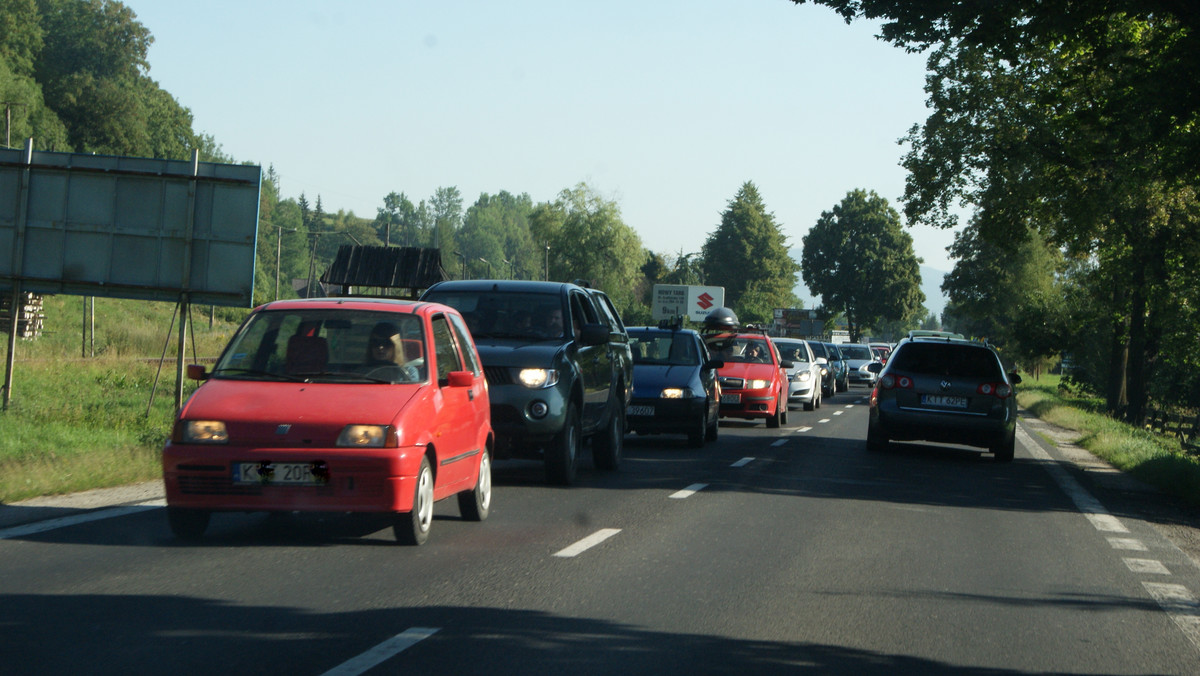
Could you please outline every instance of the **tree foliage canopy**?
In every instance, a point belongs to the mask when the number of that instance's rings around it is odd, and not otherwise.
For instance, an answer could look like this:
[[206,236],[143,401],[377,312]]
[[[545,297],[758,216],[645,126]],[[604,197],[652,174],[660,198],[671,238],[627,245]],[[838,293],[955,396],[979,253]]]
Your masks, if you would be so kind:
[[852,340],[857,340],[864,329],[885,322],[910,321],[914,324],[924,316],[924,294],[920,287],[920,260],[913,251],[912,237],[902,229],[899,214],[875,191],[851,190],[838,205],[823,213],[817,222],[803,238],[801,266],[804,281],[812,292],[822,297],[826,311],[846,314]]
[[788,252],[787,239],[766,206],[755,184],[747,181],[740,188],[723,213],[718,228],[708,236],[700,253],[700,266],[705,284],[724,287],[726,305],[735,309],[743,322],[765,323],[773,321],[773,311],[777,308],[795,307],[798,303],[793,292],[799,267]]

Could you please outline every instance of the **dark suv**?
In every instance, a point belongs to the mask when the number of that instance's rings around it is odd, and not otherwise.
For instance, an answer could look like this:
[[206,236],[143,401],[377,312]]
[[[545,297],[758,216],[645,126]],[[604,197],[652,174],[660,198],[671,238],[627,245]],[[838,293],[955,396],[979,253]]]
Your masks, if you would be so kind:
[[904,339],[891,354],[885,366],[874,361],[868,366],[879,378],[869,400],[868,450],[885,450],[890,440],[922,440],[987,448],[999,462],[1011,462],[1014,456],[1017,409],[1014,385],[1021,381],[1016,372],[1006,373],[998,354],[986,343],[959,339],[930,337]]
[[543,459],[548,482],[570,486],[575,480],[583,439],[591,438],[594,462],[599,469],[618,470],[623,454],[623,438],[626,430],[625,413],[631,393],[632,363],[627,333],[609,299],[600,291],[569,283],[501,280],[444,281],[429,288],[420,299],[451,305],[465,317],[479,352],[489,386],[492,425],[496,436],[495,456]]

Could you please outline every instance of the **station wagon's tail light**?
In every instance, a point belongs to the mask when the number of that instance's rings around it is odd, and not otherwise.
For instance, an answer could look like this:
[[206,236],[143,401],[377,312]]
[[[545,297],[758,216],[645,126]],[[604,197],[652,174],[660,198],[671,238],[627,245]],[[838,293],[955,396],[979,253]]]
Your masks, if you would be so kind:
[[980,395],[994,396],[1000,399],[1006,399],[1012,395],[1012,389],[1007,383],[983,383],[978,386],[977,391]]
[[879,381],[879,386],[883,389],[913,389],[913,382],[910,377],[903,375],[895,376],[897,375],[888,374],[881,377]]

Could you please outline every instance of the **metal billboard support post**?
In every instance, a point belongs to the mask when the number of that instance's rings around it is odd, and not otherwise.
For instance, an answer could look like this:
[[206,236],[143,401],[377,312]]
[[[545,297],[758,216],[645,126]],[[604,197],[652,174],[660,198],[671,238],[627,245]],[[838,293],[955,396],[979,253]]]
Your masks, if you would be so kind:
[[3,391],[2,409],[7,411],[11,401],[16,339],[19,324],[18,303],[22,290],[21,278],[23,271],[26,221],[28,217],[30,182],[33,148],[33,138],[26,139],[23,156],[24,168],[21,173],[19,192],[19,211],[15,225],[11,260],[12,264],[13,284],[11,302],[11,317],[6,360],[6,370]]
[[11,398],[16,340],[18,325],[18,316],[17,305],[20,294],[20,283],[14,281],[11,297],[11,313],[7,344],[6,369],[3,390],[3,410],[8,410]]

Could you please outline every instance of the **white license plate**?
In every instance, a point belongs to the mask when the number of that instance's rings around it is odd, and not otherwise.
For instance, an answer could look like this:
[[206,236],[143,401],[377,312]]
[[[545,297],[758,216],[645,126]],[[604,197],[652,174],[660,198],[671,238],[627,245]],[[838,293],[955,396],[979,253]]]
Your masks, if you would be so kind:
[[922,395],[922,402],[923,405],[951,408],[967,408],[967,398],[955,396],[933,395]]
[[721,394],[721,404],[736,404],[741,403],[741,394]]
[[655,415],[655,407],[648,405],[630,405],[627,410],[627,415],[636,416],[649,416],[651,417]]
[[273,463],[269,466],[273,469],[267,477],[263,476],[260,463],[233,463],[233,483],[238,484],[302,485],[317,485],[325,483],[323,479],[313,474],[311,463]]

